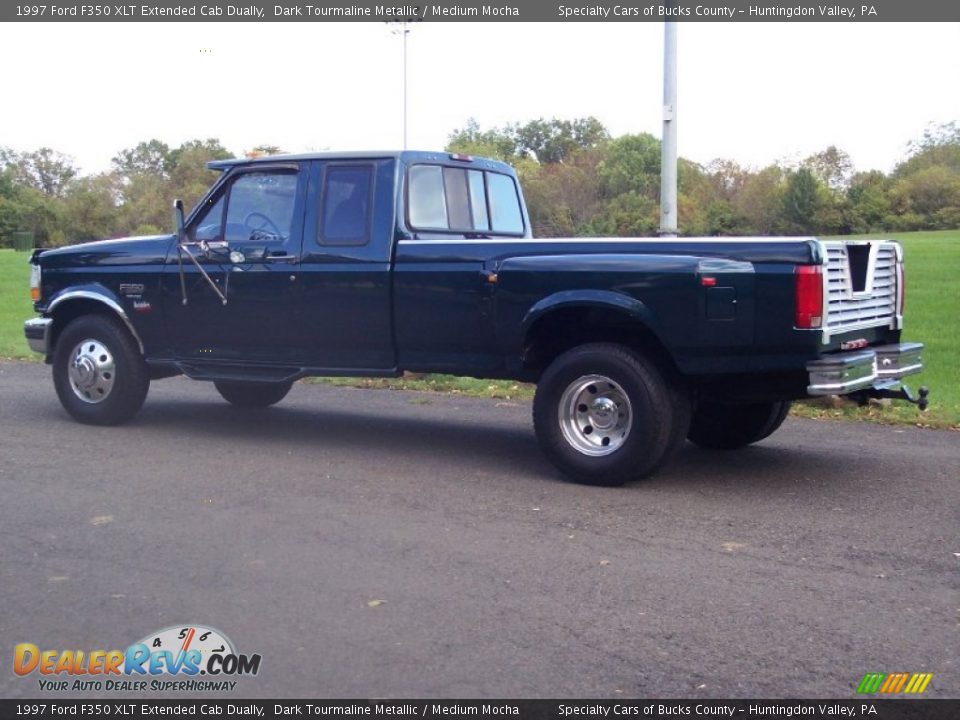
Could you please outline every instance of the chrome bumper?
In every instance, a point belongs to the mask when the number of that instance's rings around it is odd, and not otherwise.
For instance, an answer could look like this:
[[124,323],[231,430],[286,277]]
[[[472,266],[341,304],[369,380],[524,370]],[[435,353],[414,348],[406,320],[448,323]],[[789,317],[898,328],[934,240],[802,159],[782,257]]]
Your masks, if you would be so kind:
[[49,336],[53,320],[49,318],[34,318],[24,322],[24,333],[31,350],[45,355],[49,354]]
[[921,372],[923,368],[922,353],[923,343],[899,343],[850,352],[832,354],[806,364],[809,377],[808,394],[814,396],[847,394],[873,387],[895,383],[905,376]]

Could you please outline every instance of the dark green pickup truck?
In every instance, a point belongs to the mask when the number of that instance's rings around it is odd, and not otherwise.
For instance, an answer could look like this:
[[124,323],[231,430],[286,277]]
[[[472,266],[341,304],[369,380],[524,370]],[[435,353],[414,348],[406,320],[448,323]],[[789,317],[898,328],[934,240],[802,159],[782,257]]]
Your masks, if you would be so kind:
[[780,426],[793,399],[826,394],[900,398],[921,403],[898,381],[922,369],[922,344],[901,342],[904,294],[902,249],[893,241],[820,241],[812,238],[534,239],[520,188],[511,167],[489,160],[445,153],[377,152],[284,156],[210,163],[223,174],[187,218],[179,207],[177,234],[99,242],[33,253],[32,294],[39,317],[26,322],[26,339],[52,365],[55,388],[65,409],[80,422],[108,425],[128,420],[138,413],[152,380],[179,374],[214,382],[221,395],[236,406],[265,407],[281,401],[297,378],[313,375],[396,376],[406,370],[535,381],[534,424],[543,450],[564,473],[581,482],[612,485],[655,472],[686,438],[703,447],[730,449],[761,440]]

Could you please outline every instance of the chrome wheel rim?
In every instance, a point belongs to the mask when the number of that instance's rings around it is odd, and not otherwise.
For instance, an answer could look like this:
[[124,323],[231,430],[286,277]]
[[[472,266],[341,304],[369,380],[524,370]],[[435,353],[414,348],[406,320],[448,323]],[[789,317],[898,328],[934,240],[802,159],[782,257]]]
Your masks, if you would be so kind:
[[580,378],[571,383],[562,394],[558,409],[560,426],[565,439],[576,451],[589,456],[603,456],[611,454],[620,448],[629,436],[632,424],[632,406],[627,394],[620,385],[608,377],[600,375],[588,375]]
[[87,339],[76,345],[71,353],[68,368],[68,375],[71,388],[76,396],[84,402],[92,404],[101,403],[108,398],[114,386],[116,378],[115,360],[109,350],[100,341]]

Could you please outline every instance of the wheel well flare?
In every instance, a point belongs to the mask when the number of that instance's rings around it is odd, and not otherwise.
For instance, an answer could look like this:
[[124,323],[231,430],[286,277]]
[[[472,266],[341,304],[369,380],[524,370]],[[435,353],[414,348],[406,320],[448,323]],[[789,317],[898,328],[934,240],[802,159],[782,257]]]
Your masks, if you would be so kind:
[[137,343],[142,354],[143,344],[128,318],[119,306],[114,307],[115,303],[105,298],[99,298],[91,296],[85,296],[66,299],[55,304],[48,312],[48,316],[53,319],[50,338],[50,348],[51,354],[55,347],[59,336],[63,329],[73,320],[84,315],[99,315],[116,319],[120,321]]
[[560,308],[547,313],[532,324],[525,337],[523,352],[524,368],[538,375],[560,354],[582,344],[598,342],[613,342],[629,347],[668,367],[675,369],[671,355],[655,333],[645,324],[625,311],[613,308],[593,307],[586,306]]

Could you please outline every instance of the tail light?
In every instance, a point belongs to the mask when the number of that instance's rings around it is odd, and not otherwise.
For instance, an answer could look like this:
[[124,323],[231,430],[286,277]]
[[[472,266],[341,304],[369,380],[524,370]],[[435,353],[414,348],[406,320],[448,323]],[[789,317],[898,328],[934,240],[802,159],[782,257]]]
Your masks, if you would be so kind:
[[813,329],[822,327],[823,317],[823,278],[821,265],[813,266],[796,266],[795,271],[795,327],[799,329]]
[[41,269],[39,265],[34,263],[35,264],[31,264],[30,289],[31,300],[34,302],[38,302],[41,298]]

